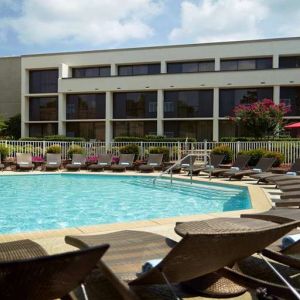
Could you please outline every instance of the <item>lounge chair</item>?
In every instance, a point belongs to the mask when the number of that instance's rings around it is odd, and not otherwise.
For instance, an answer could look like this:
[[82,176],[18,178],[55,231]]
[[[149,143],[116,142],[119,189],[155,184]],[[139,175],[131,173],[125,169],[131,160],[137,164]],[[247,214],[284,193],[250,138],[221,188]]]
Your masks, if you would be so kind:
[[265,157],[261,158],[260,159],[254,168],[246,170],[230,170],[226,172],[223,173],[223,176],[227,177],[231,180],[232,178],[241,180],[243,177],[244,176],[248,176],[259,173],[268,171],[272,166],[276,160],[276,158],[263,158]]
[[47,153],[46,159],[45,170],[58,170],[61,166],[61,154],[49,153]]
[[300,158],[299,158],[295,160],[295,162],[291,167],[286,174],[276,174],[271,172],[267,172],[255,174],[251,175],[250,177],[258,180],[257,183],[264,182],[272,182],[272,179],[276,180],[277,177],[277,179],[286,178],[285,176],[300,175],[297,173],[300,173]]
[[108,245],[103,245],[87,249],[84,251],[75,251],[53,255],[47,255],[47,252],[38,244],[30,240],[21,240],[17,241],[0,243],[0,291],[1,299],[12,300],[22,299],[26,300],[55,299],[59,298],[64,299],[69,299],[68,294],[83,283],[86,277],[92,270],[108,248]]
[[0,155],[0,170],[2,170],[3,171],[5,167],[3,163],[2,164],[1,153]]
[[[247,165],[251,157],[248,155],[238,155],[236,159],[232,165],[231,170],[243,170]],[[218,177],[224,173],[229,171],[228,169],[222,168],[216,168],[212,170],[202,170],[206,173],[210,173],[212,175],[210,176],[214,176]]]
[[172,173],[180,173],[182,169],[188,170],[192,169],[196,159],[196,155],[191,155],[193,156],[187,156],[182,159],[181,162],[172,168]]
[[66,167],[67,170],[76,171],[80,170],[85,164],[86,159],[84,155],[82,154],[73,154],[72,158],[72,162],[71,164],[67,164]]
[[97,164],[93,164],[89,166],[89,169],[92,171],[100,171],[104,170],[104,168],[110,167],[112,162],[112,154],[101,154],[98,156],[98,160]]
[[120,157],[119,163],[117,165],[113,165],[111,166],[111,170],[114,172],[122,172],[126,171],[126,168],[130,168],[134,166],[133,165],[135,154],[121,154]]
[[[226,278],[233,280],[237,283],[249,288],[267,287],[278,296],[284,296],[291,297],[292,295],[288,288],[281,283],[276,277],[267,264],[256,256],[249,256],[241,260],[236,261],[234,265],[231,268],[227,267],[221,269],[217,272],[221,276],[232,275]],[[261,251],[265,256],[275,259],[277,257],[281,263],[288,264],[288,267],[279,265],[281,266],[278,267],[283,275],[294,275],[300,272],[290,267],[298,268],[299,264],[299,260],[296,258],[288,257],[287,252],[283,253],[283,250],[278,254],[275,246],[282,242],[277,240]],[[192,222],[176,223],[175,232],[182,236],[193,234],[197,234],[204,231],[202,221],[196,221]],[[233,224],[238,227],[237,230],[248,232],[248,235],[252,230],[253,234],[258,228],[261,228],[262,224],[249,221],[249,218],[246,222],[240,221],[243,219],[237,219]],[[191,281],[188,283],[201,289],[202,279],[201,277]],[[213,279],[211,282],[207,281],[205,282],[207,288],[211,284],[213,288],[216,283]],[[299,288],[299,282],[296,278],[293,283]],[[262,236],[255,242],[263,240]],[[264,226],[268,226],[271,222],[267,222]],[[292,223],[296,226],[299,221]],[[226,226],[226,219],[224,219],[225,228]],[[256,265],[258,261],[260,265]],[[219,229],[221,231],[221,225]]]
[[[104,291],[101,285],[100,274],[104,274],[125,299],[138,299],[135,293],[136,289],[142,288],[147,285],[166,286],[166,282],[173,284],[182,283],[202,276],[205,286],[205,275],[210,274],[225,266],[230,265],[239,260],[261,250],[297,226],[299,221],[283,225],[257,220],[233,218],[221,218],[201,221],[200,231],[185,235],[178,243],[166,237],[152,233],[137,231],[123,231],[100,235],[66,236],[65,241],[69,244],[81,248],[86,248],[106,242],[110,244],[110,249],[104,257],[98,264],[99,274],[95,280],[87,283],[87,291],[91,283],[90,289]],[[214,295],[235,295],[245,291],[245,289],[232,290],[227,286],[216,285],[214,290],[206,290],[203,285],[204,292]],[[154,259],[161,259],[152,267],[142,273],[142,265]]]
[[161,168],[162,164],[163,156],[163,154],[149,154],[148,160],[146,165],[141,165],[139,166],[139,170],[142,172],[153,172],[155,168]]
[[33,170],[34,166],[34,164],[32,162],[32,155],[29,153],[16,153],[17,163],[18,168],[21,170]]
[[[223,161],[225,157],[225,155],[217,154],[211,154],[210,159],[210,164],[206,164],[206,165],[201,167],[197,166],[193,166],[192,170],[192,174],[194,175],[198,175],[202,172],[200,171],[208,172],[213,169],[217,168]],[[188,175],[190,172],[189,170]]]

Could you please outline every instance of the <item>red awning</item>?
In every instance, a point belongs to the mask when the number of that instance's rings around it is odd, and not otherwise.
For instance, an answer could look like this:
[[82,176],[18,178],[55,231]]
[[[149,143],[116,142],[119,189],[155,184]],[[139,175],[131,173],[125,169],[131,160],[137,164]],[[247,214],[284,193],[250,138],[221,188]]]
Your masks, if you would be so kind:
[[286,129],[291,129],[300,128],[300,122],[298,122],[296,123],[289,124],[283,127]]

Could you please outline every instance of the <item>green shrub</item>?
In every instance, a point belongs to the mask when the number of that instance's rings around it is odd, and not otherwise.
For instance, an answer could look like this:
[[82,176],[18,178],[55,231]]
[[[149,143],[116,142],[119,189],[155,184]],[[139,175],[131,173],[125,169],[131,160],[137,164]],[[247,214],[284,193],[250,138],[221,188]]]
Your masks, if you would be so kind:
[[1,158],[2,160],[6,158],[6,156],[10,155],[9,154],[9,150],[8,147],[4,145],[0,145],[0,150]]
[[169,162],[170,160],[170,152],[168,147],[150,147],[149,149],[149,153],[152,154],[163,154],[163,161],[165,162]]
[[69,157],[72,157],[73,154],[85,154],[85,152],[84,148],[80,147],[82,146],[76,145],[72,145],[74,146],[70,146],[68,150],[68,153]]
[[143,137],[123,136],[115,137],[114,140],[116,142],[186,142],[184,141],[192,142],[196,142],[196,139],[192,138],[179,137],[171,138],[165,137],[163,136],[147,135]]
[[80,137],[68,137],[60,135],[50,135],[52,136],[36,137],[24,137],[18,140],[25,141],[67,141],[65,142],[71,141],[78,142],[85,141],[85,139]]
[[239,141],[243,142],[264,141],[275,141],[282,142],[287,141],[285,142],[292,141],[300,141],[300,138],[293,138],[289,136],[283,135],[285,136],[270,136],[261,138],[249,137],[223,137],[219,140],[222,142],[235,142]]
[[224,163],[231,163],[232,161],[233,156],[233,152],[229,146],[223,145],[219,145],[212,149],[211,153],[214,154],[219,155],[225,155],[223,162]]
[[119,152],[122,154],[135,154],[135,158],[137,158],[139,155],[139,146],[135,144],[128,144],[130,145],[123,146],[119,148]]
[[276,160],[273,164],[273,167],[279,167],[284,161],[284,155],[282,153],[275,151],[267,151],[264,156],[265,157],[272,157],[276,158]]
[[264,149],[255,149],[251,150],[244,150],[239,152],[238,154],[248,155],[252,156],[251,157],[248,163],[249,166],[255,166],[259,160],[261,158],[265,156],[266,152],[266,150]]
[[49,153],[60,154],[62,149],[61,150],[61,146],[56,144],[57,145],[52,145],[48,147],[47,146],[46,153]]

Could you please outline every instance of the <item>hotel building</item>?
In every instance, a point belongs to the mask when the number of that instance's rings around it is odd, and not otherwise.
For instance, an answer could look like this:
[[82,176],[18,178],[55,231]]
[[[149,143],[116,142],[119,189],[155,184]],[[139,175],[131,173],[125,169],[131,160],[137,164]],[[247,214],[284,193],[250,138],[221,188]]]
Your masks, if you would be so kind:
[[228,118],[236,104],[271,98],[276,103],[284,102],[292,107],[286,118],[300,120],[300,38],[274,39],[183,45],[65,53],[22,55],[20,61],[22,136],[39,136],[57,134],[71,136],[82,136],[88,139],[111,141],[115,136],[142,136],[151,134],[164,135],[172,137],[195,137],[199,142],[205,139],[218,141],[220,137],[242,134]]

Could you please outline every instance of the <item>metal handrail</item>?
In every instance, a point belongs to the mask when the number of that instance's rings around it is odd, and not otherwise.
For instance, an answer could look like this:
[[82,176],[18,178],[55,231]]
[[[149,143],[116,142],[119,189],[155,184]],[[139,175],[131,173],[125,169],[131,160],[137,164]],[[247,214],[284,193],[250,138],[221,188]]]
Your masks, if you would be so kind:
[[[169,174],[170,172],[171,178],[170,176],[171,185],[173,182],[173,174],[172,170],[176,167],[180,165],[182,161],[186,159],[188,157],[190,157],[189,172],[191,185],[193,181],[192,158],[194,156],[199,157],[199,155],[193,154],[189,154],[183,158],[180,159],[174,163],[174,164],[164,171],[161,172],[158,176],[153,179],[153,184],[155,184],[157,180],[163,176],[165,174]],[[211,160],[210,159],[210,155],[208,154],[204,154],[200,155],[200,156],[208,158],[208,164],[210,165]],[[211,170],[209,170],[209,181],[211,178]]]

